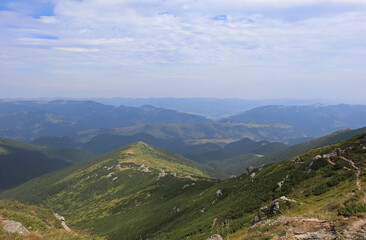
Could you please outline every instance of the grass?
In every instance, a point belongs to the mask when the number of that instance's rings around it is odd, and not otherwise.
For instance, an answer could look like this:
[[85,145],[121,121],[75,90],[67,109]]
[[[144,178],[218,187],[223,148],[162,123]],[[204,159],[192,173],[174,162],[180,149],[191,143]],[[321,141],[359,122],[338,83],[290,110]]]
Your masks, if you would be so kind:
[[[280,211],[268,214],[268,219],[274,219],[280,216],[290,216],[315,217],[321,219],[336,221],[335,228],[340,231],[354,218],[360,217],[363,213],[362,199],[364,191],[357,191],[355,170],[331,165],[325,158],[314,159],[315,156],[330,153],[337,148],[348,149],[345,154],[345,158],[352,158],[356,165],[364,168],[365,164],[362,158],[366,153],[361,146],[366,133],[343,142],[311,150],[298,156],[300,161],[289,159],[282,162],[268,165],[261,170],[255,169],[256,176],[252,178],[246,175],[222,181],[211,179],[209,174],[200,168],[185,162],[162,150],[140,143],[123,148],[93,160],[35,180],[9,192],[3,193],[1,197],[10,197],[20,199],[27,202],[40,203],[59,212],[66,217],[73,228],[88,229],[94,234],[111,239],[163,239],[167,240],[184,239],[196,240],[205,239],[214,234],[219,234],[228,239],[269,239],[275,235],[282,236],[286,229],[280,224],[270,227],[264,226],[247,233],[252,224],[253,219],[263,205],[270,207],[274,200],[282,196],[297,200],[299,203],[280,202]],[[191,174],[196,179],[175,177],[169,174],[158,180],[159,170],[164,167],[167,172],[176,171],[178,175]],[[346,218],[338,213],[345,207],[355,205],[357,210],[353,216]],[[149,166],[150,172],[141,171],[141,164]],[[285,180],[283,187],[278,187],[278,182]],[[106,177],[113,171],[113,178]],[[220,189],[221,195],[215,194]]]

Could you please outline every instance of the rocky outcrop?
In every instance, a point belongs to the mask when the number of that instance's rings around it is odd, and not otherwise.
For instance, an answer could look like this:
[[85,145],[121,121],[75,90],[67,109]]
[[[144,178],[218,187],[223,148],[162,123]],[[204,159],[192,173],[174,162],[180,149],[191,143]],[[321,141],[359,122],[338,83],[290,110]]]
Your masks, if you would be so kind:
[[72,230],[67,226],[65,222],[65,218],[62,216],[56,213],[54,213],[54,216],[61,221],[61,223],[64,229],[69,232],[70,231]]
[[311,168],[314,162],[313,160],[305,169],[306,174],[307,173],[310,173],[312,170],[312,168]]
[[28,235],[30,233],[22,224],[22,223],[16,221],[10,220],[3,220],[3,228],[6,232],[13,233],[17,233],[21,235]]
[[205,240],[223,240],[223,239],[219,234],[215,234],[210,237]]
[[254,171],[255,168],[251,166],[248,166],[246,169],[248,173],[252,173],[250,172]]
[[277,183],[277,188],[281,188],[285,183],[289,177],[289,175],[286,176],[286,177],[281,180],[281,181]]
[[221,190],[217,190],[216,193],[216,195],[217,197],[222,196],[222,191]]

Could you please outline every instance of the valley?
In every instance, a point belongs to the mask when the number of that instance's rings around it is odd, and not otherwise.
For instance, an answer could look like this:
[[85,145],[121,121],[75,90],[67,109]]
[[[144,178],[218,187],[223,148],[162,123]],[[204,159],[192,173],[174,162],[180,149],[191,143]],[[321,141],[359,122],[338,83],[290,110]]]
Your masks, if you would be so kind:
[[[0,170],[1,176],[0,203],[0,218],[7,223],[19,222],[27,231],[27,235],[19,235],[18,239],[26,239],[30,236],[42,236],[38,239],[56,239],[61,236],[67,239],[125,240],[138,239],[180,239],[207,240],[216,235],[226,239],[302,239],[344,236],[348,237],[366,233],[362,223],[366,208],[365,181],[364,177],[366,146],[366,128],[344,129],[316,138],[323,130],[310,137],[304,137],[305,128],[288,121],[252,123],[233,120],[214,121],[169,111],[184,122],[174,122],[169,114],[163,122],[154,123],[156,116],[149,117],[152,123],[124,126],[124,122],[118,123],[124,116],[119,114],[113,122],[105,122],[93,117],[103,114],[107,116],[126,107],[115,108],[88,102],[63,101],[42,103],[22,101],[18,106],[21,110],[8,106],[11,111],[29,111],[30,105],[39,115],[45,110],[59,116],[62,121],[52,121],[56,124],[72,121],[73,131],[60,130],[65,134],[30,135],[29,143],[4,138],[0,138]],[[28,121],[20,118],[19,122],[36,132],[39,127],[57,129],[55,125],[50,126],[35,119]],[[8,226],[3,224],[0,228],[0,238],[13,239],[16,234],[8,232]],[[142,107],[144,114],[156,115],[157,107]],[[39,226],[50,225],[49,221],[57,223],[52,233]],[[7,121],[17,123],[18,114],[6,115]],[[90,125],[83,124],[90,117]],[[32,121],[39,122],[35,129]],[[44,210],[48,215],[39,215]],[[23,139],[15,135],[13,139]]]

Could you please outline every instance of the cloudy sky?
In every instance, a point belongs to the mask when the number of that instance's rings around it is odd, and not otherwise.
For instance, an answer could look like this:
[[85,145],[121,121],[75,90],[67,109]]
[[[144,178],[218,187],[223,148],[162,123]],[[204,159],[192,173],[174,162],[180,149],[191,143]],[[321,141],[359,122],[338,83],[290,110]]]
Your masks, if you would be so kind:
[[308,98],[349,99],[366,102],[366,0],[360,0],[0,0],[0,98],[19,97],[168,97],[235,97],[248,99],[271,98]]

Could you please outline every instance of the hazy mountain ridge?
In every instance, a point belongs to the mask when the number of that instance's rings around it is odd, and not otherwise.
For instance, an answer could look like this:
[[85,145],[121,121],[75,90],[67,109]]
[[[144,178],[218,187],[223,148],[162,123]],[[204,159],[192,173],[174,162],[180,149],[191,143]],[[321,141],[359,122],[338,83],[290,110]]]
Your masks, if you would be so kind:
[[303,131],[307,136],[318,137],[345,128],[359,128],[366,125],[366,105],[350,105],[344,104],[334,105],[330,105],[314,104],[316,105],[304,106],[289,106],[275,105],[256,108],[250,110],[234,116],[230,117],[227,119],[245,122],[251,122],[260,124],[269,123],[281,123],[290,125]]
[[152,123],[173,123],[196,122],[204,122],[211,121],[199,115],[190,114],[148,106],[138,108],[121,106],[118,107],[106,105],[90,101],[76,101],[58,100],[56,101],[0,101],[0,135],[3,137],[20,140],[29,140],[37,137],[46,136],[65,136],[74,132],[96,128],[106,128],[127,126]]

